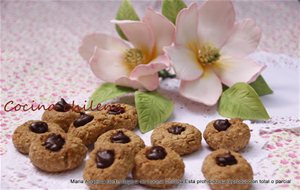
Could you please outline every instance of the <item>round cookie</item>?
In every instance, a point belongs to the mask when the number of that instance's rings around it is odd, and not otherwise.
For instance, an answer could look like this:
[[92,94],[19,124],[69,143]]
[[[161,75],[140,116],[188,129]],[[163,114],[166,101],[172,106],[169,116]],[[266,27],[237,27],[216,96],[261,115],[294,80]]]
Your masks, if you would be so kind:
[[155,128],[151,136],[151,141],[153,146],[161,146],[170,148],[177,152],[180,155],[184,155],[192,153],[200,149],[201,145],[201,138],[202,140],[201,132],[195,127],[191,125],[185,123],[173,122],[168,122],[160,125],[159,127]]
[[[97,190],[114,190],[120,185],[121,181],[125,180],[128,175],[131,171],[133,167],[133,157],[127,154],[127,151],[120,147],[108,145],[100,146],[96,147],[89,155],[89,159],[86,163],[83,174],[83,177],[90,189]],[[106,183],[110,181],[112,183]]]
[[107,104],[102,107],[100,112],[101,112],[106,115],[111,122],[112,129],[116,129],[123,128],[130,130],[132,130],[136,128],[138,122],[137,113],[135,107],[132,106],[127,104],[121,103],[113,103],[111,104]]
[[64,133],[55,133],[49,132],[40,136],[33,141],[30,147],[29,153],[29,157],[33,165],[44,171],[51,172],[60,172],[73,169],[79,166],[85,158],[87,150],[86,146],[82,143],[81,139],[68,135]]
[[220,120],[215,120],[210,122],[207,126],[204,132],[203,136],[205,140],[210,147],[215,150],[221,148],[222,148],[234,151],[239,151],[246,147],[249,141],[250,137],[250,130],[248,126],[240,119],[232,119],[228,120],[218,119]]
[[184,169],[185,167],[182,158],[174,151],[170,149],[159,146],[155,146],[151,147],[147,147],[141,150],[135,157],[135,165],[133,171],[133,178],[140,181],[141,184],[152,188],[169,188],[175,185],[175,181],[179,180],[183,177],[184,173]]
[[[208,180],[216,180],[216,183],[208,183],[212,189],[233,190],[231,189],[242,190],[246,190],[250,189],[251,185],[251,181],[253,180],[253,172],[250,164],[238,153],[231,151],[223,149],[219,149],[214,151],[206,157],[204,161],[202,166],[202,170],[204,177]],[[222,183],[222,180],[225,180],[224,183]],[[244,181],[238,181],[242,179]],[[236,179],[236,183],[234,182]]]
[[85,113],[81,112],[79,117],[75,119],[73,123],[70,125],[69,129],[68,134],[72,135],[81,139],[85,145],[88,145],[94,143],[100,135],[111,129],[110,120],[104,115],[100,112],[99,111],[95,111],[93,112]]
[[18,151],[24,154],[28,154],[29,152],[29,148],[33,140],[39,136],[47,132],[64,132],[58,125],[54,123],[50,123],[37,120],[31,120],[26,122],[18,127],[16,129],[13,134],[12,139],[14,145]]
[[45,111],[42,116],[42,120],[55,123],[59,125],[65,132],[67,132],[71,123],[78,117],[79,117],[79,112],[75,112],[71,105],[69,104],[62,98],[62,99],[53,106],[53,109]]
[[131,153],[134,155],[138,152],[143,148],[145,147],[144,141],[137,135],[133,132],[129,130],[125,129],[117,129],[115,130],[111,130],[101,135],[97,140],[95,144],[95,147],[102,146],[105,144],[109,144],[109,145],[121,147],[122,149],[126,149]]

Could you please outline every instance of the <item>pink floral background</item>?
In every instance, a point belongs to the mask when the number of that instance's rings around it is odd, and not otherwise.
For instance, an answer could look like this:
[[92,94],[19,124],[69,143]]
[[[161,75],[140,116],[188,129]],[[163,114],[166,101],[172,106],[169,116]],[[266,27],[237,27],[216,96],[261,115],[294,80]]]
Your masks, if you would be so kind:
[[[1,160],[1,179],[6,185],[4,189],[14,188],[20,181],[25,184],[23,188],[28,189],[30,185],[26,172],[20,175],[12,172],[8,174],[8,170],[18,170],[2,160],[11,152],[19,156],[11,146],[11,135],[16,127],[26,121],[33,118],[38,119],[41,113],[31,112],[5,112],[3,108],[6,102],[12,100],[16,103],[25,104],[48,104],[56,102],[60,97],[65,97],[70,100],[80,97],[81,101],[87,100],[89,95],[102,83],[92,73],[78,53],[78,47],[83,36],[93,32],[103,32],[108,34],[117,35],[113,25],[109,21],[114,18],[120,2],[118,1],[1,1],[1,74],[0,78],[1,98],[1,124],[0,152]],[[281,89],[292,94],[293,99],[299,97],[299,65],[300,2],[295,1],[240,1],[234,3],[239,19],[250,17],[256,20],[263,31],[263,36],[258,49],[258,53],[253,56],[258,62],[262,62],[273,68],[267,75],[266,79],[279,78],[277,84],[284,84],[283,80],[291,80],[290,84],[276,86],[276,82],[271,83],[279,90],[269,98],[262,99],[271,113],[272,119],[266,124],[252,124],[256,128],[265,127],[260,130],[254,129],[257,134],[255,141],[266,143],[258,149],[266,152],[267,158],[257,162],[262,173],[257,175],[273,176],[278,179],[293,179],[291,184],[277,184],[272,188],[279,188],[296,189],[300,188],[299,157],[299,137],[300,133],[299,108],[299,100],[287,102],[285,108],[278,107],[274,101],[281,101],[279,94]],[[189,101],[179,101],[175,110],[174,118],[196,124],[194,119],[185,119],[177,117],[176,110],[201,111],[198,117],[207,118],[219,117],[214,112],[216,107],[210,108]],[[161,1],[133,1],[134,6],[141,18],[146,7],[151,6],[158,11],[160,7]],[[164,81],[162,88],[172,86],[172,82]],[[42,182],[37,182],[36,189],[44,189]],[[280,75],[281,69],[293,75]],[[173,101],[179,100],[178,95],[174,95]],[[205,128],[201,127],[201,132]],[[263,187],[269,189],[267,185]]]

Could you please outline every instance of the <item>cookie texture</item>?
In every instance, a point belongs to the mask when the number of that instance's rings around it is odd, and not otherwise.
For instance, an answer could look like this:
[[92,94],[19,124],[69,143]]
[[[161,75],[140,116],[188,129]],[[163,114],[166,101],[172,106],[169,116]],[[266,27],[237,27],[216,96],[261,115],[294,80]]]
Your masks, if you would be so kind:
[[14,145],[18,151],[24,154],[28,154],[29,152],[29,148],[33,140],[34,140],[39,136],[47,132],[64,132],[57,124],[53,123],[45,122],[38,120],[31,120],[26,122],[18,127],[16,129],[13,134],[12,139]]
[[117,129],[115,130],[111,130],[101,135],[97,140],[94,146],[96,147],[100,146],[100,147],[107,144],[113,146],[117,146],[123,149],[125,149],[130,153],[134,155],[138,152],[143,148],[145,147],[144,141],[137,135],[133,132],[129,130],[125,129]]
[[70,110],[66,112],[60,112],[53,110],[47,110],[43,113],[42,118],[43,121],[52,122],[58,124],[66,133],[68,130],[70,125],[80,114],[76,112],[71,109],[72,110]]
[[86,184],[88,185],[90,189],[95,190],[113,190],[117,188],[123,180],[125,180],[128,175],[131,171],[133,167],[133,157],[127,153],[127,151],[120,147],[109,145],[107,144],[96,148],[89,154],[89,159],[86,163],[83,174],[83,178],[86,180]]
[[79,115],[79,113],[82,108],[81,109],[78,105],[74,106],[74,101],[72,105],[68,103],[62,98],[61,99],[61,100],[57,102],[57,103],[53,105],[52,109],[48,110],[45,111],[42,116],[42,120],[57,123],[66,133],[68,130],[70,125]]
[[151,136],[151,139],[152,145],[157,146],[157,145],[170,148],[177,152],[178,154],[183,155],[190,154],[200,149],[201,148],[201,144],[202,136],[200,131],[195,127],[191,125],[185,123],[173,122],[168,122],[160,125],[159,127],[155,128]]
[[251,136],[249,127],[240,119],[232,119],[228,120],[215,120],[210,122],[207,126],[204,132],[203,136],[208,145],[214,150],[222,148],[235,151],[239,151],[245,148],[248,143],[249,143],[250,137]]
[[183,176],[185,167],[182,159],[179,154],[178,154],[170,148],[158,146],[151,147],[147,147],[143,149],[136,155],[134,160],[135,164],[132,174],[134,179],[139,180],[142,185],[153,188],[168,188],[173,187],[177,183],[173,184],[176,180],[180,180]]
[[77,137],[81,139],[85,145],[88,145],[94,143],[100,135],[113,128],[110,124],[110,120],[101,112],[99,111],[95,111],[93,112],[85,113],[81,113],[81,115],[77,118],[75,120],[70,126],[69,129],[68,134]]
[[118,129],[122,128],[130,130],[132,130],[136,128],[138,121],[136,108],[132,106],[127,104],[121,103],[113,103],[111,104],[107,104],[102,107],[101,106],[101,111],[111,122],[112,129]]
[[[247,190],[251,188],[251,180],[253,180],[253,172],[251,166],[240,154],[233,151],[223,149],[219,149],[214,151],[206,157],[204,161],[202,166],[202,170],[204,177],[208,180],[216,180],[216,183],[209,183],[210,187],[215,190]],[[224,183],[220,184],[224,179]]]
[[49,172],[60,172],[73,169],[79,166],[83,161],[86,155],[87,149],[86,147],[79,138],[68,135],[64,133],[55,133],[49,132],[40,136],[33,141],[30,147],[29,153],[29,157],[33,165],[44,171]]

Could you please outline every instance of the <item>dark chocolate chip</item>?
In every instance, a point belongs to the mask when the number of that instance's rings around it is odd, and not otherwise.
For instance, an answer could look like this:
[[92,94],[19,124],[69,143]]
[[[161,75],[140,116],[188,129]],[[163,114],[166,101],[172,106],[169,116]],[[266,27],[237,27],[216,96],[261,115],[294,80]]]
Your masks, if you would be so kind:
[[46,140],[43,144],[44,147],[45,145],[45,148],[50,150],[53,151],[58,151],[62,148],[65,143],[65,139],[59,134],[50,134]]
[[48,124],[46,122],[38,121],[39,122],[35,122],[30,125],[29,128],[32,132],[37,133],[44,133],[48,131]]
[[106,168],[113,164],[115,158],[115,154],[113,150],[103,150],[105,151],[101,151],[97,152],[96,158],[96,162],[97,168],[102,168],[100,169]]
[[174,126],[173,126],[169,128],[168,127],[168,132],[173,134],[178,135],[182,133],[184,130],[185,132],[185,127],[180,126],[176,125]]
[[130,142],[130,138],[121,131],[118,131],[117,133],[112,136],[111,137],[110,139],[112,143],[120,143],[124,144]]
[[167,154],[164,148],[160,146],[154,146],[152,147],[147,151],[146,156],[149,160],[161,160],[165,158]]
[[66,112],[70,110],[71,109],[71,105],[66,102],[62,97],[61,100],[57,102],[54,106],[54,110],[60,112]]
[[229,153],[227,154],[226,154],[219,156],[216,158],[216,162],[218,165],[223,167],[224,166],[237,164],[237,161],[234,156]]
[[220,120],[216,120],[213,124],[214,128],[219,131],[224,131],[228,129],[231,125],[231,124],[227,119],[223,120],[224,119],[218,119]]
[[92,121],[94,118],[94,116],[93,115],[89,115],[82,112],[81,111],[79,118],[76,119],[73,123],[73,124],[76,128],[82,126],[83,126],[88,123]]
[[113,105],[109,106],[108,114],[117,115],[124,113],[125,113],[125,109],[119,105]]

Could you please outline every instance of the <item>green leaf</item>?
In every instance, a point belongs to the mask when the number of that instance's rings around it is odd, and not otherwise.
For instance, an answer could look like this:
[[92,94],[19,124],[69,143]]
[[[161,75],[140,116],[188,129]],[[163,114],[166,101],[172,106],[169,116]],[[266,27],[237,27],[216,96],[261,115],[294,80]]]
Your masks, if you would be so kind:
[[221,115],[225,117],[233,118],[237,118],[253,120],[265,120],[270,118],[264,106],[259,97],[255,91],[251,86],[246,83],[237,83],[225,91],[223,93],[220,99],[219,104],[218,110]]
[[162,7],[162,14],[168,18],[169,20],[175,24],[176,24],[176,19],[177,15],[181,9],[185,8],[187,7],[185,3],[181,0],[163,0]]
[[166,121],[171,115],[173,111],[173,102],[170,100],[160,95],[159,93],[155,92],[144,92],[136,91],[135,94],[135,102],[138,115],[138,119],[140,131],[143,133],[145,133],[153,129],[159,124]]
[[250,83],[250,85],[256,92],[259,96],[263,96],[265,95],[272,94],[273,92],[264,79],[261,75],[254,81],[255,82]]
[[[116,20],[139,20],[139,18],[132,5],[130,0],[122,0],[122,1],[116,16]],[[124,39],[125,40],[127,40],[127,38],[118,25],[116,25],[116,29],[120,37]]]
[[135,91],[134,89],[125,87],[118,86],[114,84],[110,83],[104,83],[98,88],[96,90],[89,99],[88,103],[88,107],[90,107],[92,102],[93,109],[96,105],[110,99],[112,99]]

